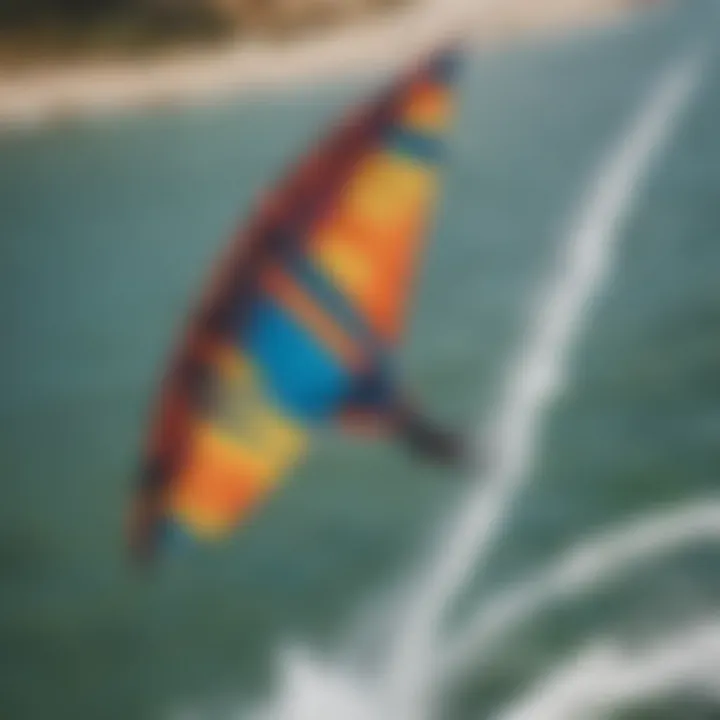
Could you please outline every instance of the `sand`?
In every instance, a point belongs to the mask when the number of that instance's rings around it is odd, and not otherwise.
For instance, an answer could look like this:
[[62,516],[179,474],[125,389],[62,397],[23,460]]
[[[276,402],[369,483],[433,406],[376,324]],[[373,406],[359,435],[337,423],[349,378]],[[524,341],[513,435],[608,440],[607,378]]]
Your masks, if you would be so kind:
[[0,125],[27,125],[76,117],[116,112],[140,107],[209,102],[244,90],[262,89],[395,67],[453,35],[461,33],[482,47],[494,47],[541,33],[568,31],[618,19],[640,3],[636,0],[422,0],[411,8],[326,34],[283,43],[239,41],[209,50],[176,52],[154,58],[96,61],[80,64],[0,72]]

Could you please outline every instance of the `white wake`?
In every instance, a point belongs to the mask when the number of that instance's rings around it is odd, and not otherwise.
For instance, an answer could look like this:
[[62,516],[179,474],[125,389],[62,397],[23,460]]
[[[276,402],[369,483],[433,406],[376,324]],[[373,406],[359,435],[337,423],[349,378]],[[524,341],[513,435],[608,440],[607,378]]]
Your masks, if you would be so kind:
[[588,593],[632,570],[690,545],[720,540],[720,498],[711,497],[660,512],[655,512],[621,526],[615,526],[571,549],[551,567],[497,595],[481,608],[446,647],[441,662],[441,673],[445,683],[459,682],[468,672],[481,673],[483,663],[489,661],[497,642],[554,603],[584,593]]
[[388,670],[387,700],[393,720],[420,720],[434,714],[433,659],[440,646],[444,616],[471,572],[482,566],[509,512],[511,504],[534,463],[545,411],[566,385],[573,344],[587,316],[591,301],[600,293],[622,235],[621,230],[641,184],[682,117],[700,77],[701,58],[695,53],[678,61],[662,76],[617,146],[610,151],[581,207],[545,292],[535,307],[539,308],[514,367],[510,371],[499,407],[492,414],[498,421],[479,435],[492,451],[488,469],[480,476],[449,526],[435,556],[412,594],[416,599],[407,610],[392,653]]
[[[446,612],[464,588],[466,578],[483,565],[536,458],[545,412],[567,384],[573,344],[608,275],[626,218],[644,180],[681,119],[700,80],[703,58],[694,53],[675,62],[652,90],[630,127],[607,157],[583,202],[542,297],[516,363],[509,373],[499,407],[490,415],[498,420],[478,434],[491,449],[489,464],[448,524],[443,540],[398,613],[396,627],[372,677],[342,656],[320,658],[296,649],[281,658],[280,683],[271,701],[245,717],[266,720],[419,720],[436,717],[441,695],[470,668],[480,671],[497,641],[511,629],[557,599],[590,589],[627,569],[683,545],[720,536],[720,499],[690,505],[615,528],[570,551],[547,571],[496,596],[453,636],[445,635]],[[683,683],[718,680],[695,658],[702,658],[708,667],[720,667],[720,625],[708,623],[682,638],[637,655],[606,643],[596,643],[538,684],[524,699],[496,717],[500,720],[574,720],[578,717],[590,718],[614,705]]]
[[681,690],[689,690],[703,694],[717,702],[720,697],[720,620],[712,619],[700,623],[651,648],[633,652],[607,639],[598,640],[581,653],[572,658],[564,667],[546,677],[529,693],[510,708],[495,715],[495,720],[569,720],[603,718],[613,709],[660,695],[665,697]]

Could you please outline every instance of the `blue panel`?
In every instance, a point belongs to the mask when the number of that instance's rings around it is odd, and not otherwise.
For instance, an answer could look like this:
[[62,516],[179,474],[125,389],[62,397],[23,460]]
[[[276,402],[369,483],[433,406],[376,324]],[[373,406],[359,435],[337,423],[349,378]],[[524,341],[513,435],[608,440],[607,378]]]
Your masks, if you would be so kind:
[[444,144],[439,137],[415,131],[405,128],[393,127],[386,134],[384,139],[386,147],[390,150],[404,156],[431,164],[439,162],[444,154]]
[[322,347],[319,341],[295,319],[268,297],[260,297],[252,311],[243,339],[245,350],[260,368],[268,384],[268,388],[281,408],[296,418],[310,422],[323,420],[331,416],[350,386],[350,374],[329,351]]
[[387,350],[367,325],[346,297],[320,269],[306,256],[297,255],[289,260],[287,269],[292,275],[342,326],[365,350],[373,360],[367,371],[360,377],[354,378],[345,404],[358,409],[381,411],[388,408],[394,400],[394,388],[391,382],[390,361]]

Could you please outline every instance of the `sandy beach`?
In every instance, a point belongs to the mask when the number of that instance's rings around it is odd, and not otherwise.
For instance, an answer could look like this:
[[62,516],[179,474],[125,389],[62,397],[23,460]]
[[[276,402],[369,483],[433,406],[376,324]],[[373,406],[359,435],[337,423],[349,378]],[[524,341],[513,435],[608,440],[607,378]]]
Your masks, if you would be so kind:
[[558,33],[618,20],[640,4],[639,0],[545,0],[541,3],[528,3],[522,0],[424,0],[404,11],[325,34],[285,43],[240,41],[204,51],[179,51],[151,59],[94,61],[90,63],[7,71],[0,70],[0,124],[19,126],[120,111],[138,107],[207,102],[242,90],[261,89],[298,82],[369,72],[398,65],[460,31],[484,47],[493,47],[546,33]]

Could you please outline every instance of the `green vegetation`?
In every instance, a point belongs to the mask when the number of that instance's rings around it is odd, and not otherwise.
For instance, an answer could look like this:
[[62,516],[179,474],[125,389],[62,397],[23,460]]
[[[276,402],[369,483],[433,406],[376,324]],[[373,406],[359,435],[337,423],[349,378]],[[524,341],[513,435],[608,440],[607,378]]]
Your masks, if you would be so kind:
[[269,36],[279,38],[292,37],[308,29],[350,22],[359,16],[390,9],[413,0],[0,0],[0,63],[16,62],[61,56],[153,52],[169,45],[206,43],[232,36]]

